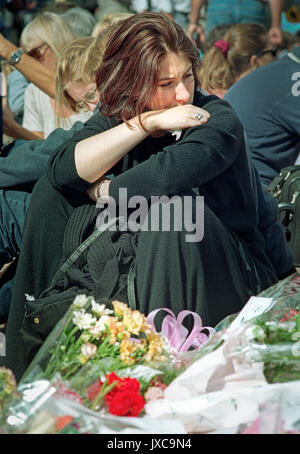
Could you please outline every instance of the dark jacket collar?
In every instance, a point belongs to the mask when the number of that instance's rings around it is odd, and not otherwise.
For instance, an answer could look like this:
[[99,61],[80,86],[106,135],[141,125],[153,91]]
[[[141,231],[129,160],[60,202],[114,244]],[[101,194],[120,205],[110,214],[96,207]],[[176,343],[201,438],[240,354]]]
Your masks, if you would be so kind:
[[200,89],[196,89],[194,94],[193,105],[195,105],[199,107],[201,107],[208,103],[209,102],[215,100],[219,100],[219,98],[217,96],[213,95],[207,95],[202,93]]

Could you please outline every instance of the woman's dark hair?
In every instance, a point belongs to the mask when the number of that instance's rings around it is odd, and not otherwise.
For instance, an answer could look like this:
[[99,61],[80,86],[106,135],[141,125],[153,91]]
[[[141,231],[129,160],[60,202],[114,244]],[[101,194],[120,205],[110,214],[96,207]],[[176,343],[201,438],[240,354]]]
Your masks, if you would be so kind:
[[181,27],[161,13],[146,12],[137,14],[126,19],[120,24],[112,35],[107,45],[102,62],[96,74],[96,82],[101,98],[101,110],[104,115],[119,120],[126,121],[140,114],[146,110],[146,106],[150,104],[158,84],[158,72],[163,59],[170,53],[181,54],[185,56],[191,61],[195,80],[195,86],[199,86],[198,73],[200,61],[197,49]]

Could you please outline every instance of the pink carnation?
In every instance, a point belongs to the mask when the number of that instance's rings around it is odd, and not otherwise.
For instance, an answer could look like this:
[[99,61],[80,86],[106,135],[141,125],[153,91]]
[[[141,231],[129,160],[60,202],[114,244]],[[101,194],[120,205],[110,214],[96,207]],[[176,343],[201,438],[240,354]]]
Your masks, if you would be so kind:
[[150,386],[144,396],[147,402],[149,401],[162,399],[164,396],[164,392],[162,388],[160,387],[154,386]]

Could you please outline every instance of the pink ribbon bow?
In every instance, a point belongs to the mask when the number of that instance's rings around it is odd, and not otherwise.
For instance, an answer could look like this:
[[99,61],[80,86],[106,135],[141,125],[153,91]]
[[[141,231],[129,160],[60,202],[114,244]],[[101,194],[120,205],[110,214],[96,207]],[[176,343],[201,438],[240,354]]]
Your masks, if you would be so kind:
[[226,41],[222,39],[218,40],[212,45],[215,47],[220,49],[225,58],[227,57],[227,55],[229,48],[229,43]]
[[[185,352],[191,347],[198,350],[204,345],[215,332],[214,328],[208,327],[203,327],[201,318],[197,313],[187,310],[182,311],[178,314],[177,318],[171,310],[167,308],[161,308],[151,312],[147,318],[147,323],[152,326],[155,331],[156,331],[154,323],[155,316],[162,310],[167,312],[171,315],[166,315],[162,321],[161,330],[161,335],[167,338],[171,346],[181,352]],[[193,329],[188,336],[189,331],[182,325],[184,318],[190,314],[193,316],[194,322]],[[208,335],[202,332],[203,330],[207,330],[209,334]]]

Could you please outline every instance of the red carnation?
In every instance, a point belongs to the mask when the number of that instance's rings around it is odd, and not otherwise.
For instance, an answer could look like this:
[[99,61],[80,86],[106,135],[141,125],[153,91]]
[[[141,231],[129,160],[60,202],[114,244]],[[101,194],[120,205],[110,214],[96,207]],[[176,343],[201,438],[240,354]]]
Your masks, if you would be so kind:
[[108,385],[116,381],[118,382],[116,386],[107,394],[105,395],[104,399],[110,413],[119,416],[138,416],[140,412],[143,408],[145,404],[145,400],[139,393],[140,389],[140,385],[137,379],[133,378],[122,378],[118,377],[115,373],[110,373],[112,374],[107,375]]
[[141,410],[144,408],[145,402],[144,398],[140,394],[140,385],[137,379],[131,378],[122,378],[118,376],[113,372],[105,376],[107,377],[104,383],[99,379],[87,389],[87,396],[90,401],[94,401],[100,393],[102,387],[104,386],[103,391],[112,384],[116,382],[115,386],[108,393],[104,395],[104,400],[110,413],[119,416],[138,416]]
[[[145,402],[144,398],[135,390],[136,386],[130,387],[127,382],[127,386],[115,387],[111,392],[106,395],[104,399],[110,413],[119,416],[131,416],[133,417],[138,416],[142,409],[144,408]],[[136,381],[138,380],[132,379]]]
[[118,376],[113,372],[111,373],[106,375],[106,379],[109,385],[115,381],[119,382],[118,383],[118,385],[122,383],[125,379],[123,379]]

